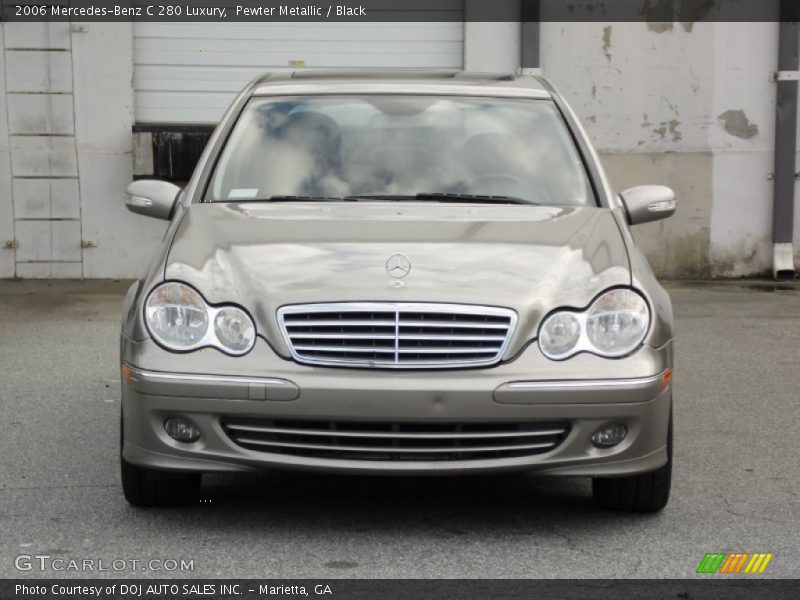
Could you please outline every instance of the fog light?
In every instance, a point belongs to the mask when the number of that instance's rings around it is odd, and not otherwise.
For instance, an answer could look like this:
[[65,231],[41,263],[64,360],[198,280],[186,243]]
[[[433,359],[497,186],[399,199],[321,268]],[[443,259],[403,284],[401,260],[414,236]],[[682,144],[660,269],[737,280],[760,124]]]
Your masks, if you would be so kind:
[[627,436],[627,428],[621,424],[611,424],[600,428],[593,434],[592,439],[593,445],[599,448],[610,448],[620,443]]
[[168,435],[175,440],[181,442],[193,442],[200,438],[200,432],[197,427],[188,421],[181,418],[170,418],[164,421],[164,428]]

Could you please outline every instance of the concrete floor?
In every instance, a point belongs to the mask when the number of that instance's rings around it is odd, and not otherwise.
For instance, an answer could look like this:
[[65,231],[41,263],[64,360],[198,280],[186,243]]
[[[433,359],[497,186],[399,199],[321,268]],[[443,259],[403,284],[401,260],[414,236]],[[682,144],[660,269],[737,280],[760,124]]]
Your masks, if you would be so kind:
[[657,517],[597,511],[591,501],[589,481],[521,476],[451,479],[379,479],[275,473],[206,477],[203,504],[181,509],[139,511],[123,501],[118,478],[118,322],[125,284],[117,282],[0,282],[0,576],[81,576],[71,572],[17,572],[13,559],[22,554],[81,559],[193,559],[193,572],[121,571],[114,576],[273,577],[692,577],[704,553],[712,551],[762,551],[776,554],[764,577],[800,577],[800,420],[800,291],[750,283],[670,284],[677,320],[676,411],[676,459],[672,501]]

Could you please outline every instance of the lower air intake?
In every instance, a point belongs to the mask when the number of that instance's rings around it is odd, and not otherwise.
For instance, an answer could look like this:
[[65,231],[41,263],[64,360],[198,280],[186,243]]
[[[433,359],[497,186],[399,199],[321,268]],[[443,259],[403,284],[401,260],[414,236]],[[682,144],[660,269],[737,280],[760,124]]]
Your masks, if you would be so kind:
[[569,424],[563,422],[492,423],[407,423],[307,421],[230,418],[221,420],[222,427],[231,440],[239,446],[255,451],[304,457],[377,461],[457,461],[534,456],[548,452],[558,447],[569,433]]

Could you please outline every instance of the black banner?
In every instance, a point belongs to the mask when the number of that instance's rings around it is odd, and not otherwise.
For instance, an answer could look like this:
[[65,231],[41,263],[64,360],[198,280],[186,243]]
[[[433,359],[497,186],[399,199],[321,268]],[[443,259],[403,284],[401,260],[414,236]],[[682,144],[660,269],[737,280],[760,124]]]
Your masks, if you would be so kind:
[[156,21],[241,22],[321,22],[325,21],[372,22],[404,21],[409,22],[462,21],[551,21],[558,22],[581,21],[661,22],[736,21],[748,22],[797,21],[798,8],[779,15],[779,0],[333,0],[190,0],[182,2],[175,0],[1,0],[0,19],[7,21]]
[[629,599],[644,600],[679,600],[702,599],[733,600],[780,600],[797,598],[798,580],[768,580],[750,575],[734,579],[712,577],[694,580],[387,580],[319,579],[297,580],[143,580],[83,579],[61,580],[0,580],[0,600],[131,600],[138,598],[149,600],[197,600],[201,599],[260,600],[314,598],[340,600],[446,600],[522,599],[611,600]]

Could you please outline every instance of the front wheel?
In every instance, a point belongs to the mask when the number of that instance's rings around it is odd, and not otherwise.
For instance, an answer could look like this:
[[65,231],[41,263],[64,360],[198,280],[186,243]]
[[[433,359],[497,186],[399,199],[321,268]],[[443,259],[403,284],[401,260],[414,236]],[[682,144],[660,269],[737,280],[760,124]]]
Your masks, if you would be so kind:
[[201,473],[178,473],[151,469],[132,464],[125,460],[121,452],[123,443],[124,429],[120,419],[120,453],[121,479],[124,496],[131,505],[142,507],[175,506],[186,505],[198,501],[201,487]]
[[121,476],[123,492],[126,499],[132,505],[142,507],[175,506],[186,505],[198,501],[201,485],[201,473],[178,473],[154,470],[131,464],[121,457]]
[[660,511],[667,505],[670,493],[672,473],[673,435],[672,415],[670,412],[667,440],[668,462],[663,466],[650,472],[632,476],[602,478],[598,477],[592,479],[594,500],[598,506],[608,509],[644,513],[654,513]]

